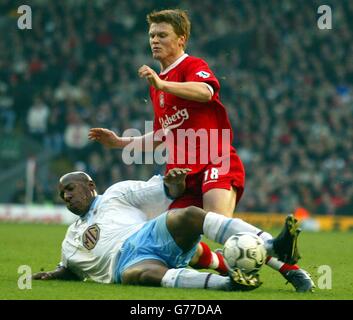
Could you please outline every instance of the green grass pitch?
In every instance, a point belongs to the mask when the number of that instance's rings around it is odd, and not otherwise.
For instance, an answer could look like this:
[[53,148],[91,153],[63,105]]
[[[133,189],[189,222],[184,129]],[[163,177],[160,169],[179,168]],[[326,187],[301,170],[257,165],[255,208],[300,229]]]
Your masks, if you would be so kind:
[[[332,289],[316,289],[315,293],[298,294],[293,291],[291,285],[285,285],[285,279],[278,273],[266,266],[262,268],[261,273],[263,284],[259,289],[246,293],[191,289],[174,289],[131,286],[106,285],[89,282],[49,281],[32,281],[32,289],[19,290],[18,285],[18,280],[21,275],[17,272],[20,265],[29,265],[34,273],[41,269],[48,270],[53,270],[60,259],[61,242],[65,234],[67,226],[54,225],[9,224],[3,223],[0,226],[0,299],[117,299],[121,300],[166,299],[181,300],[186,299],[199,300],[210,299],[214,300],[269,299],[333,299],[353,299],[353,279],[352,275],[353,257],[353,248],[352,233],[346,232],[321,232],[317,233],[303,232],[299,239],[300,250],[303,257],[299,264],[311,273],[316,285],[323,274],[318,272],[320,266],[329,265],[332,271]],[[212,242],[212,247],[217,247]]]

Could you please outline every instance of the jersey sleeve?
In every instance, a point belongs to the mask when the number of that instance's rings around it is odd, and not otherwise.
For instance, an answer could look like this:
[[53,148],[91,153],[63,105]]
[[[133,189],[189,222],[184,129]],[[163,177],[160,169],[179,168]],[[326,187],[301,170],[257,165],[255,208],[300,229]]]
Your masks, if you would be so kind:
[[209,84],[213,89],[214,91],[213,98],[217,92],[220,90],[220,85],[218,80],[205,61],[201,59],[198,59],[188,64],[186,71],[185,77],[185,81],[199,82],[203,82]]
[[67,262],[66,257],[62,255],[61,261],[59,262],[57,266],[60,267],[68,268],[67,267]]
[[113,196],[120,199],[119,200],[122,204],[137,208],[146,214],[149,219],[155,217],[168,210],[169,205],[172,203],[173,199],[170,199],[167,195],[164,188],[163,177],[158,174],[147,181],[126,181],[118,183],[109,188],[104,195]]
[[67,229],[65,237],[63,241],[62,240],[61,253],[61,260],[59,264],[58,265],[59,267],[63,267],[67,268],[68,267],[67,262],[67,253],[65,244],[69,237],[70,232],[70,228],[72,228],[72,225],[69,225],[71,226]]
[[61,260],[58,264],[57,267],[61,267],[68,268],[67,259],[64,249],[62,249],[61,256]]

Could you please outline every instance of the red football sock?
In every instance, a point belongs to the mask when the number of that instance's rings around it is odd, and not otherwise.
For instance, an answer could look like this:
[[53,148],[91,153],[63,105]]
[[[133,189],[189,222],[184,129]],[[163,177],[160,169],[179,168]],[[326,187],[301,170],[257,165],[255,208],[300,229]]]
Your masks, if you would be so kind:
[[266,263],[267,265],[283,274],[284,274],[291,270],[297,270],[301,268],[297,265],[292,265],[285,263],[281,261],[276,258],[270,256],[266,258]]
[[285,263],[284,264],[279,270],[280,273],[284,274],[291,270],[297,270],[301,268],[297,265],[292,265]]
[[203,252],[198,261],[193,267],[196,269],[212,269],[217,271],[221,274],[223,275],[227,274],[227,269],[224,262],[224,258],[220,252],[212,252],[210,248],[206,243],[202,242],[200,242],[201,247],[202,245]]
[[201,247],[202,245],[203,252],[198,261],[193,267],[197,269],[208,269],[212,261],[212,252],[208,245],[206,243],[202,242],[200,242]]
[[216,252],[217,258],[218,256],[219,264],[217,268],[216,267],[216,271],[217,271],[222,275],[226,275],[228,274],[228,270],[225,264],[223,255],[219,252]]

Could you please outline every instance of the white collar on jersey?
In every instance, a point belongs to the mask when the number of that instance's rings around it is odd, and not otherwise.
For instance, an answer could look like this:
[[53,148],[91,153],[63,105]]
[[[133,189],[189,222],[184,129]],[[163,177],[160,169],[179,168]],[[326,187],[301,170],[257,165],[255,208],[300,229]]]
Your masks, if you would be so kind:
[[90,225],[90,223],[93,217],[94,212],[100,201],[102,197],[101,195],[97,195],[91,205],[88,212],[82,217],[81,216],[81,220],[87,220]]
[[164,75],[174,68],[179,64],[187,57],[188,57],[188,54],[185,53],[181,56],[173,63],[160,73],[162,75]]

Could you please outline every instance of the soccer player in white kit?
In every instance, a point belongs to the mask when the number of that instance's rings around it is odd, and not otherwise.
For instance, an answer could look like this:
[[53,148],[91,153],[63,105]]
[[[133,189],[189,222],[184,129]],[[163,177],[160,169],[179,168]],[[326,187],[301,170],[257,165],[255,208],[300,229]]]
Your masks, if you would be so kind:
[[[257,275],[245,275],[239,270],[231,270],[228,277],[185,268],[189,263],[196,250],[201,234],[222,244],[233,234],[238,233],[236,220],[194,207],[177,209],[162,213],[167,209],[173,198],[182,194],[185,188],[185,179],[188,169],[178,169],[170,170],[164,178],[156,176],[147,181],[130,181],[120,182],[108,188],[102,196],[98,195],[93,181],[85,172],[72,172],[61,177],[59,186],[60,196],[64,199],[69,210],[80,217],[77,221],[70,226],[62,245],[62,259],[56,270],[49,272],[41,272],[34,275],[32,279],[74,279],[81,280],[89,278],[96,282],[107,283],[117,283],[189,288],[201,288],[221,290],[253,290],[261,284]],[[280,236],[265,244],[266,248],[276,254],[293,254],[288,251],[296,238],[291,235],[287,223]]]
[[[54,277],[73,278],[77,277],[82,279],[89,278],[97,282],[108,283],[114,282],[113,269],[117,255],[124,241],[141,228],[145,222],[158,216],[168,208],[174,197],[179,195],[178,188],[182,188],[188,170],[179,169],[173,178],[171,174],[164,178],[156,175],[147,181],[125,181],[116,183],[107,189],[103,195],[98,195],[93,181],[90,176],[83,172],[74,172],[63,176],[60,180],[60,196],[66,203],[69,210],[80,217],[70,226],[62,243],[62,259],[57,270],[61,273],[55,273]],[[45,278],[54,274],[43,274]],[[168,185],[168,177],[173,182]]]

